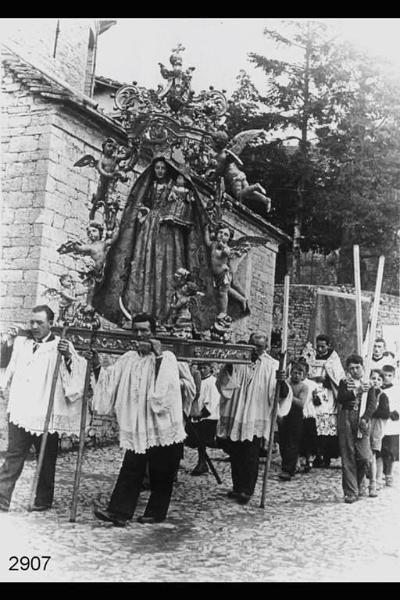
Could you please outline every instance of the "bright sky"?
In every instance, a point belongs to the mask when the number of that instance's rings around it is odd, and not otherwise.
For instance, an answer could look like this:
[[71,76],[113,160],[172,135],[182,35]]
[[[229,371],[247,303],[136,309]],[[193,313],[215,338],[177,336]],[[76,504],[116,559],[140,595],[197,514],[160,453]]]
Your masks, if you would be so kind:
[[[236,87],[235,79],[240,69],[247,69],[258,88],[263,91],[264,77],[261,71],[253,67],[247,60],[247,54],[252,51],[275,58],[282,56],[284,49],[276,51],[274,44],[263,35],[264,27],[275,28],[279,25],[279,19],[241,18],[194,18],[190,19],[168,18],[117,18],[117,24],[101,35],[97,55],[97,74],[128,83],[134,81],[147,87],[156,88],[158,84],[163,82],[159,72],[158,61],[170,68],[169,59],[171,51],[179,42],[187,48],[183,55],[184,67],[195,66],[191,87],[197,92],[212,85],[218,89],[226,89],[229,95]],[[400,18],[322,19],[313,20],[331,23],[341,36],[373,55],[380,55],[392,61],[400,73]]]

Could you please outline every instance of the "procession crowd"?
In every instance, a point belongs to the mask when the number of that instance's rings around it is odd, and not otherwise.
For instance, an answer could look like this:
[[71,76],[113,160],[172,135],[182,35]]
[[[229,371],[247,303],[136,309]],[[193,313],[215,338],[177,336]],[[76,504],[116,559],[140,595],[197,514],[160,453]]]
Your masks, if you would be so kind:
[[[100,414],[115,413],[119,427],[120,445],[125,451],[123,462],[107,507],[95,507],[95,518],[123,527],[132,519],[144,484],[148,481],[150,495],[143,515],[136,518],[139,523],[158,523],[166,519],[180,462],[186,445],[198,450],[198,462],[192,472],[192,476],[208,476],[212,467],[206,447],[221,447],[229,456],[232,484],[227,498],[246,505],[254,493],[259,470],[259,460],[275,433],[280,448],[282,485],[300,473],[317,468],[329,468],[331,459],[341,457],[344,501],[351,504],[364,496],[376,497],[383,486],[393,486],[393,464],[399,460],[400,394],[395,357],[386,351],[384,339],[375,339],[371,372],[365,372],[363,356],[350,354],[343,365],[328,335],[317,335],[313,356],[299,357],[289,363],[287,370],[280,370],[278,361],[267,353],[268,339],[263,333],[252,333],[247,342],[253,346],[251,364],[225,364],[221,368],[205,361],[194,365],[180,361],[155,338],[155,319],[144,312],[132,318],[132,331],[138,340],[137,350],[128,351],[107,367],[102,366],[97,351],[89,350],[80,356],[69,341],[55,336],[51,330],[55,314],[46,304],[32,309],[29,336],[19,335],[18,327],[11,327],[1,348],[2,390],[9,386],[8,419],[8,446],[0,474],[0,511],[8,511],[14,488],[32,444],[39,451],[42,440],[46,441],[43,464],[39,476],[33,510],[44,511],[52,507],[59,434],[79,434],[87,364],[91,369],[91,389],[90,410]],[[49,435],[43,435],[50,395],[55,402],[47,421]],[[274,404],[277,409],[276,425],[274,417]]]

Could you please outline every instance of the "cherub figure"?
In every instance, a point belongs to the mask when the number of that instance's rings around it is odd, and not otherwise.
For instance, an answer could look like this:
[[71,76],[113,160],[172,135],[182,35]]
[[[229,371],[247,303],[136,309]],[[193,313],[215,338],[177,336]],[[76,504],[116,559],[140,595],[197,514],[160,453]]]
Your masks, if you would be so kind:
[[57,319],[57,323],[61,325],[66,322],[71,324],[74,323],[76,315],[76,311],[80,303],[78,300],[79,296],[83,296],[85,294],[76,294],[76,283],[72,274],[70,273],[66,273],[58,277],[61,287],[58,291],[54,288],[49,288],[44,292],[44,296],[51,298],[58,298],[59,302],[58,307],[59,311]]
[[249,185],[246,175],[242,169],[244,163],[236,155],[229,150],[224,150],[217,156],[217,166],[216,173],[222,177],[224,181],[225,192],[237,200],[260,213],[269,213],[271,206],[271,200],[266,195],[266,190],[262,187],[260,183]]
[[172,66],[172,70],[167,69],[162,63],[159,63],[160,71],[163,78],[168,80],[168,82],[164,89],[160,89],[157,96],[161,99],[167,97],[168,104],[169,104],[173,111],[178,111],[182,106],[191,97],[191,85],[192,73],[195,68],[191,66],[184,72],[182,57],[179,55],[186,49],[180,44],[173,50],[169,60]]
[[239,157],[239,155],[244,149],[248,145],[254,144],[257,139],[265,136],[264,130],[247,130],[239,133],[227,144],[225,148],[221,148],[225,139],[226,131],[222,130],[219,137],[214,136],[214,145],[217,152],[214,176],[222,180],[222,191],[226,193],[256,212],[263,216],[270,211],[271,205],[271,200],[266,196],[266,191],[260,183],[249,184],[245,173],[243,170],[243,163]]
[[57,251],[61,254],[68,253],[73,253],[79,255],[90,256],[92,265],[87,272],[81,272],[84,283],[88,286],[87,299],[87,306],[88,310],[93,310],[92,303],[95,285],[102,282],[106,257],[109,249],[116,239],[118,235],[117,229],[113,233],[107,232],[105,239],[103,239],[103,233],[104,229],[102,225],[93,221],[87,226],[87,235],[90,243],[85,243],[81,241],[69,241],[59,247]]
[[215,240],[211,239],[211,230],[210,225],[206,225],[205,230],[205,244],[210,250],[211,268],[214,278],[214,284],[217,290],[219,312],[216,318],[216,323],[222,328],[230,325],[232,321],[231,317],[227,315],[227,310],[229,297],[236,299],[242,306],[244,315],[250,314],[250,310],[248,300],[244,291],[236,280],[236,273],[241,262],[253,246],[265,245],[268,239],[262,236],[243,236],[236,240],[233,240],[234,232],[227,226],[220,223],[215,230]]
[[174,275],[174,282],[175,290],[171,299],[170,306],[169,321],[173,328],[174,332],[177,336],[186,338],[192,336],[193,327],[191,310],[198,299],[205,295],[198,290],[197,284],[191,280],[190,272],[183,268],[179,268]]
[[237,283],[233,283],[233,275],[230,262],[232,256],[232,252],[229,243],[233,237],[233,231],[228,227],[220,224],[216,231],[216,239],[212,242],[211,235],[210,226],[206,224],[205,233],[205,244],[210,250],[211,268],[214,279],[214,285],[217,291],[217,300],[219,312],[216,319],[221,321],[227,318],[228,298],[230,296],[240,302],[245,313],[249,312],[248,300],[244,292]]
[[80,167],[89,165],[94,167],[98,170],[100,177],[96,192],[92,198],[92,205],[89,216],[90,221],[94,219],[96,212],[100,206],[104,206],[105,223],[108,229],[112,229],[115,224],[115,216],[119,206],[118,201],[111,196],[111,192],[115,191],[115,186],[118,180],[125,182],[129,179],[120,167],[120,163],[129,159],[131,155],[131,150],[126,150],[120,151],[117,142],[112,138],[107,138],[102,145],[103,152],[101,158],[97,161],[92,155],[88,154],[79,159],[74,165]]

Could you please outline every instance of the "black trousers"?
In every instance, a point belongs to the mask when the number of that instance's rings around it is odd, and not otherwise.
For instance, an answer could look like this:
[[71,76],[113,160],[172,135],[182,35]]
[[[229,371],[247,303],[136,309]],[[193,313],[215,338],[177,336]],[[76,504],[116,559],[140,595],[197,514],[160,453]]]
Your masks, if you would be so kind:
[[135,511],[142,486],[142,482],[148,465],[151,494],[145,510],[144,516],[149,516],[159,519],[164,519],[167,514],[173,487],[174,476],[178,468],[182,454],[183,444],[179,443],[168,446],[159,446],[148,449],[145,454],[139,454],[127,449],[125,453],[122,466],[108,506],[108,509],[123,518],[131,519]]
[[[22,471],[25,460],[33,443],[38,457],[41,443],[43,435],[37,436],[10,422],[8,425],[8,445],[4,462],[0,470],[0,508],[5,509],[9,507],[13,491],[16,483]],[[35,501],[35,506],[44,506],[51,507],[54,495],[54,486],[56,463],[58,447],[58,433],[54,433],[47,436],[46,446],[42,468],[40,473]]]
[[227,440],[226,449],[230,456],[232,483],[234,492],[244,493],[250,496],[253,495],[258,475],[259,460],[262,438],[254,436],[252,441],[248,440],[242,441],[237,441]]
[[279,442],[280,451],[282,459],[282,471],[283,471],[291,475],[295,474],[297,462],[299,456],[303,427],[303,408],[293,402],[291,408],[287,415],[281,419],[278,424]]

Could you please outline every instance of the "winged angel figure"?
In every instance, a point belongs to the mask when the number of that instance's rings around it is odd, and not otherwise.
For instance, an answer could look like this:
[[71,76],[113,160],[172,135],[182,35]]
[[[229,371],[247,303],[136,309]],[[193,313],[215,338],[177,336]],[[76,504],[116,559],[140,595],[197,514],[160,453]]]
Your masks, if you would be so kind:
[[248,145],[256,145],[265,138],[266,132],[261,129],[245,130],[237,134],[225,147],[221,149],[220,139],[216,138],[214,141],[219,152],[216,158],[216,164],[215,175],[222,179],[222,188],[220,191],[225,193],[262,215],[269,212],[271,207],[271,200],[266,196],[266,191],[260,183],[250,185],[247,180],[246,174],[243,170],[243,163],[239,156]]
[[120,163],[129,159],[131,155],[131,150],[119,151],[117,143],[113,138],[107,138],[102,145],[103,152],[101,157],[98,161],[91,154],[86,154],[73,165],[79,167],[88,166],[95,167],[99,173],[100,177],[97,189],[92,199],[92,207],[89,216],[90,221],[94,219],[97,210],[102,204],[104,207],[107,229],[112,230],[115,225],[115,217],[119,207],[118,202],[115,198],[112,198],[110,193],[114,190],[114,186],[118,180],[125,182],[129,179],[126,174],[120,167]]
[[236,273],[241,262],[251,248],[260,245],[264,245],[269,239],[261,236],[243,236],[237,240],[232,240],[234,232],[228,227],[221,223],[217,228],[212,239],[211,227],[207,225],[205,229],[205,244],[209,248],[212,274],[217,294],[218,314],[216,320],[226,325],[230,324],[232,320],[227,313],[229,297],[238,301],[242,306],[244,314],[250,314],[248,300],[244,291],[236,279]]

